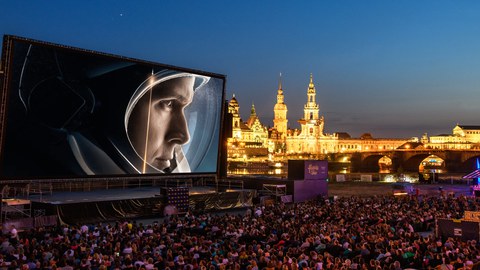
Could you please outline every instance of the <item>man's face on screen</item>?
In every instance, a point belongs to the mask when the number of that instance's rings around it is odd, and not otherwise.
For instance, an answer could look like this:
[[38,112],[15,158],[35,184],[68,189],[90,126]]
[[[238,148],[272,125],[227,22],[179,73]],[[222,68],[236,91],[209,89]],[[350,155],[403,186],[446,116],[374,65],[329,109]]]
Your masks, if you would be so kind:
[[128,135],[133,146],[137,153],[147,164],[160,170],[164,170],[170,167],[172,158],[174,160],[174,146],[186,144],[189,140],[189,135],[187,123],[184,112],[185,107],[191,103],[193,98],[194,77],[180,77],[163,82],[155,86],[144,94],[140,99],[132,111],[128,124]]

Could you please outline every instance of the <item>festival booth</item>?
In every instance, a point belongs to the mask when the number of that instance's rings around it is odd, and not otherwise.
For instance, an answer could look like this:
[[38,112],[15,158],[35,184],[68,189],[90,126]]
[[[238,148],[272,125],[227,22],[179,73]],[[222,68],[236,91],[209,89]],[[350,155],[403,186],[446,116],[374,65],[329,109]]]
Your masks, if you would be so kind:
[[288,160],[288,179],[293,181],[294,185],[293,192],[293,199],[295,203],[318,198],[319,196],[328,197],[328,162],[324,160]]

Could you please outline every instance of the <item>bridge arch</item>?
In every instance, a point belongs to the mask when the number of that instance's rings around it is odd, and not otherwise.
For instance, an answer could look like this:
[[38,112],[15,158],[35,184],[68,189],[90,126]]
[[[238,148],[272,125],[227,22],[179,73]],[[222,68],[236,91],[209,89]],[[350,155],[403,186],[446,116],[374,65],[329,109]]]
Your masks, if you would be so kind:
[[351,160],[351,155],[345,154],[339,154],[341,155],[337,155],[332,158],[332,161],[339,162],[350,162]]
[[379,173],[389,173],[392,171],[393,165],[392,167],[393,163],[392,158],[386,155],[381,158],[380,158],[378,162],[379,166]]
[[469,172],[477,169],[477,159],[479,159],[480,161],[480,153],[479,155],[470,157],[461,163],[460,162],[458,170],[461,171]]
[[435,154],[427,153],[419,153],[411,156],[406,160],[402,163],[402,167],[405,171],[412,172],[441,172],[445,170],[445,161],[444,157],[441,157]]
[[[367,172],[373,172],[377,173],[380,172],[386,169],[380,164],[383,163],[387,163],[389,162],[388,166],[389,166],[388,170],[390,170],[392,162],[392,160],[388,155],[382,154],[371,154],[373,155],[366,156],[362,161],[362,171]],[[382,160],[383,162],[380,161]]]
[[480,158],[480,150],[446,150],[426,149],[420,150],[416,149],[408,151],[403,149],[391,151],[342,153],[329,154],[329,160],[344,167],[348,167],[349,172],[385,172],[378,162],[384,157],[390,158],[392,163],[390,167],[390,172],[397,172],[401,171],[410,172],[421,172],[421,165],[424,160],[431,155],[435,156],[439,159],[444,160],[441,168],[442,172],[463,172],[468,173],[476,168],[476,158]]
[[430,156],[430,153],[421,153],[410,156],[408,159],[407,159],[403,161],[401,165],[400,165],[403,170],[407,172],[418,172],[420,166],[423,160]]
[[441,173],[446,171],[446,160],[436,155],[432,154],[427,157],[423,160],[419,166],[418,171],[422,173]]

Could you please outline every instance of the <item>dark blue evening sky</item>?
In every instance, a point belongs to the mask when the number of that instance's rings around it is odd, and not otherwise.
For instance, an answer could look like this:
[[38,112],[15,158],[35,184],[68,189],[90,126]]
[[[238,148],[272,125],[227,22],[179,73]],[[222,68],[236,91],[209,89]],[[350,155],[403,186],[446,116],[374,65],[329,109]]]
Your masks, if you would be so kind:
[[243,120],[248,117],[253,102],[263,123],[271,127],[279,77],[281,71],[290,127],[298,127],[297,120],[302,116],[310,74],[313,74],[321,116],[325,116],[325,132],[345,131],[356,137],[368,131],[375,137],[405,137],[451,133],[455,124],[480,125],[480,1],[413,0],[391,1],[344,0],[338,1],[88,1],[44,1],[0,0],[0,34],[10,34],[109,53],[223,74],[227,75],[227,99],[234,93],[240,103]]

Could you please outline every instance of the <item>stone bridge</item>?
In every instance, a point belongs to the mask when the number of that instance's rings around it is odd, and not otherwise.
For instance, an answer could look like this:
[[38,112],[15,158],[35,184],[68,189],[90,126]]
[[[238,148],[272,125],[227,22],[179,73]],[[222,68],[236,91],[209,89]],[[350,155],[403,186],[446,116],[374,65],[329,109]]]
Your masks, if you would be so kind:
[[480,157],[480,150],[447,150],[425,149],[419,150],[398,149],[389,151],[361,152],[362,153],[338,153],[332,154],[328,159],[335,162],[345,163],[348,160],[350,164],[350,168],[351,172],[379,172],[379,160],[383,157],[389,157],[392,161],[391,172],[397,172],[400,170],[407,172],[417,172],[422,161],[430,155],[434,155],[444,160],[445,164],[444,169],[448,172],[469,172],[476,169],[476,159]]

